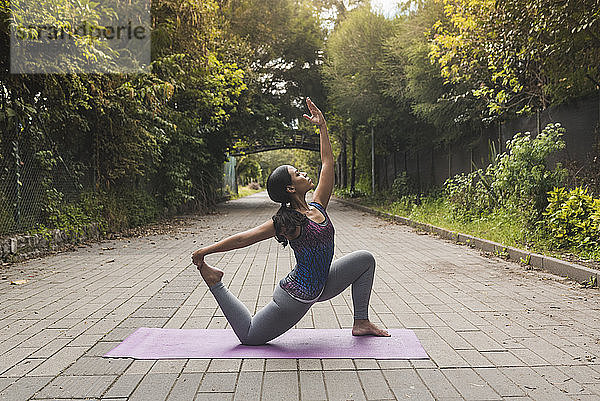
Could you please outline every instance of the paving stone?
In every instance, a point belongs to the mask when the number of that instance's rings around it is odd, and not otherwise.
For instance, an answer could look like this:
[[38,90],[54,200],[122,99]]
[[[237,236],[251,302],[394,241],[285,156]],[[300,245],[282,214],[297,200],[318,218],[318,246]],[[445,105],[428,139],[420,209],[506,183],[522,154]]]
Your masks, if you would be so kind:
[[10,385],[18,380],[18,378],[16,377],[0,377],[0,392],[6,388]]
[[59,350],[53,355],[29,373],[32,376],[52,376],[57,375],[74,362],[88,350],[84,347],[64,347]]
[[356,369],[361,370],[380,370],[380,366],[379,365],[375,359],[355,359],[354,362]]
[[262,383],[263,377],[263,372],[255,371],[241,371],[238,377],[234,397],[234,401],[251,401],[255,400],[259,401],[261,398]]
[[182,371],[187,361],[182,359],[178,359],[176,360],[157,360],[155,364],[152,367],[149,372],[151,374],[156,374],[165,373],[178,374]]
[[494,365],[490,360],[486,358],[485,354],[474,349],[472,350],[457,350],[456,352],[467,362],[469,367],[493,367]]
[[352,359],[322,359],[323,369],[327,371],[328,370],[332,370],[336,371],[343,370],[355,370],[355,366]]
[[298,367],[298,359],[285,359],[266,359],[265,370],[268,371],[296,371]]
[[436,400],[444,397],[447,398],[462,398],[455,388],[452,385],[443,374],[440,369],[417,369],[417,372],[424,384]]
[[8,375],[8,372],[13,369],[17,365],[23,363],[23,361],[36,359],[28,356],[32,355],[35,351],[35,348],[22,348],[18,347],[10,350],[2,355],[2,359],[0,361],[0,372],[3,372],[3,375]]
[[237,373],[205,373],[205,374],[198,391],[201,392],[212,392],[216,393],[227,392],[234,392],[237,377]]
[[239,372],[242,364],[242,359],[212,359],[208,368],[208,372]]
[[498,394],[503,397],[522,397],[526,395],[524,391],[502,373],[500,369],[494,368],[474,368],[475,372]]
[[535,399],[540,398],[563,400],[570,399],[566,394],[552,385],[540,375],[531,368],[527,367],[517,367],[513,368],[501,368],[502,373],[506,375],[510,380],[514,382],[529,396]]
[[95,376],[60,376],[56,378],[41,390],[36,396],[38,398],[99,398],[113,382],[117,376],[105,376],[97,375]]
[[[128,374],[146,374],[149,372],[156,362],[155,360],[133,360],[129,366],[125,373]],[[125,359],[128,360],[130,359]]]
[[242,362],[241,371],[264,371],[265,364],[266,360],[264,359],[244,359]]
[[132,394],[134,390],[142,380],[145,376],[142,374],[124,374],[117,379],[112,385],[106,393],[104,397],[117,398],[128,398]]
[[357,372],[351,371],[328,371],[326,370],[323,372],[325,385],[328,397],[333,400],[352,400],[356,401],[361,400],[366,400]]
[[523,362],[512,353],[507,350],[503,351],[487,351],[482,353],[494,366],[501,367],[522,366]]
[[[410,363],[412,362],[416,362],[418,361],[400,360],[378,360],[379,365],[383,369],[399,369],[404,368],[409,369],[413,367],[414,366]],[[434,365],[428,360],[427,362],[430,364]]]
[[321,371],[299,371],[300,389],[300,398],[304,400],[328,400],[325,387],[323,372]]
[[13,401],[28,400],[37,392],[49,383],[54,377],[22,377],[10,385],[0,392],[0,400]]
[[232,393],[199,393],[195,395],[194,401],[231,401],[233,398],[234,394]]
[[357,372],[365,394],[366,394],[367,400],[374,400],[393,399],[393,395],[381,371],[379,370],[369,370],[367,371],[359,371]]
[[143,378],[129,398],[130,401],[162,400],[166,399],[173,385],[177,379],[178,374],[166,374],[162,373],[160,374],[146,374]]
[[298,380],[298,373],[295,371],[276,371],[274,372],[266,371],[263,378],[262,397],[265,400],[280,400],[282,401],[299,399],[298,389],[299,385]]
[[[113,349],[120,344],[120,342],[114,341],[99,341],[92,345],[89,349],[85,354],[85,356],[92,357],[101,357]],[[74,346],[71,341],[68,346]]]
[[176,381],[168,397],[168,400],[178,401],[183,400],[193,400],[196,394],[200,384],[202,378],[201,374],[184,373],[179,376]]
[[49,358],[62,349],[70,343],[70,339],[66,338],[58,338],[51,341],[42,347],[37,349],[36,351],[30,354],[30,358]]
[[131,364],[131,360],[94,357],[84,357],[86,356],[80,358],[72,365],[64,371],[64,374],[69,375],[119,375],[126,371]]
[[322,370],[322,364],[320,359],[299,359],[298,362],[299,370],[303,371],[316,370]]
[[501,398],[481,377],[477,375],[475,371],[471,369],[444,369],[443,372],[444,376],[451,382],[461,395],[467,399],[488,400],[500,400]]
[[383,373],[396,399],[401,400],[407,399],[430,400],[435,400],[431,392],[417,374],[415,370],[401,369],[399,370],[384,370]]

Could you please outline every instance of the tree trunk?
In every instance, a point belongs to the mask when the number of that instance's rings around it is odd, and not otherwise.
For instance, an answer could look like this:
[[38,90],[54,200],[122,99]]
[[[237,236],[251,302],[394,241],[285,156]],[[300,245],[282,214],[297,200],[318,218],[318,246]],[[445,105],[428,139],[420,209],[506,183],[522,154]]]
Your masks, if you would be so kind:
[[341,158],[341,184],[342,188],[348,188],[348,176],[347,153],[347,133],[345,129],[342,132],[341,143],[342,141]]
[[352,131],[351,142],[351,155],[352,159],[351,164],[351,190],[353,193],[355,189],[355,185],[356,155],[356,133]]

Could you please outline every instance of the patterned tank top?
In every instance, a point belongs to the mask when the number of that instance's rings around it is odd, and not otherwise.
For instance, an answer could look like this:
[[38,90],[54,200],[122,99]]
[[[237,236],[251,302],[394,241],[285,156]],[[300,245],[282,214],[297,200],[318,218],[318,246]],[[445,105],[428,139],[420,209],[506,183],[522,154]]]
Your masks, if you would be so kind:
[[317,223],[309,219],[306,225],[301,227],[300,235],[289,243],[294,252],[296,259],[296,265],[292,271],[280,281],[280,286],[291,296],[300,301],[309,303],[315,301],[321,295],[327,279],[334,252],[334,227],[323,206],[316,202],[310,202],[324,215],[325,219],[322,223]]

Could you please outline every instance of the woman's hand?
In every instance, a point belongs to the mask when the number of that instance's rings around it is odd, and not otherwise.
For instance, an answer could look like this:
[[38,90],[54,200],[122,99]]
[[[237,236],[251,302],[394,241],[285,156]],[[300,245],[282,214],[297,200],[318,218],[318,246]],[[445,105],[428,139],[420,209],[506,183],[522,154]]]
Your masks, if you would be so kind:
[[327,123],[326,122],[322,113],[308,97],[307,97],[306,101],[310,112],[311,112],[311,117],[306,114],[303,115],[304,119],[305,118],[309,121],[319,126],[323,126]]
[[201,267],[204,262],[205,251],[203,249],[199,249],[192,254],[192,261],[196,266]]

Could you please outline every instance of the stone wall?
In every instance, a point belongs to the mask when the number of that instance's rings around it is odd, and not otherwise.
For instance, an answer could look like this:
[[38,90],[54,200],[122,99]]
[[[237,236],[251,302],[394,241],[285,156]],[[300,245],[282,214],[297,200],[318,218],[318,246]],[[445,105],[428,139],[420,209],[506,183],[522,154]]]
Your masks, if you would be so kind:
[[13,262],[44,255],[49,252],[59,250],[69,244],[75,244],[90,240],[99,240],[102,234],[97,224],[93,223],[77,231],[71,230],[70,231],[55,229],[42,234],[24,235],[16,235],[5,237],[0,239],[0,259],[4,262]]

